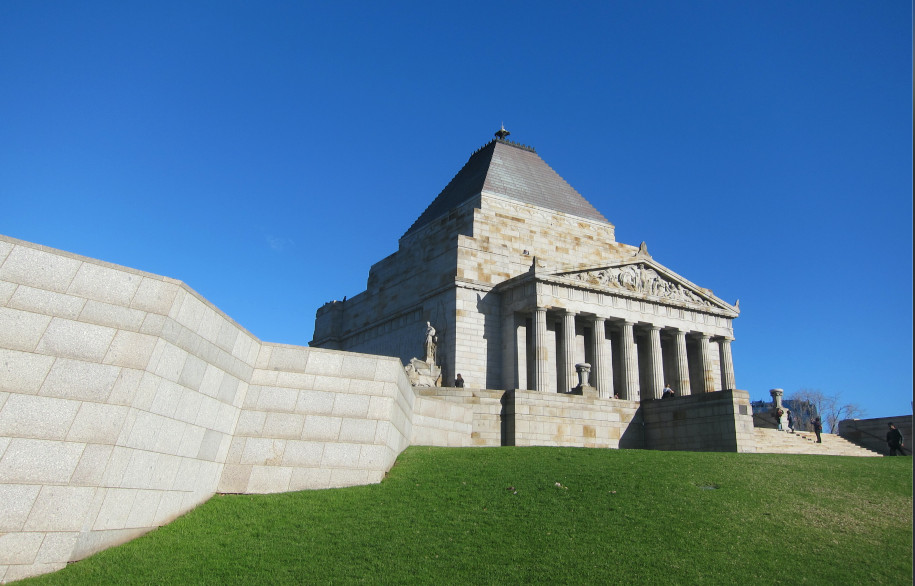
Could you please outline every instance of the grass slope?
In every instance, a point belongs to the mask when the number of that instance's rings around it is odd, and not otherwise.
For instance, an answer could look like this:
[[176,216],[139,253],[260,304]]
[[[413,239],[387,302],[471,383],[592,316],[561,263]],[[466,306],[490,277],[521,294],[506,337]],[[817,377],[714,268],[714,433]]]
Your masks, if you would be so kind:
[[130,583],[144,584],[405,583],[726,583],[893,584],[912,583],[912,459],[547,448],[487,448],[459,449],[411,447],[401,455],[388,477],[379,485],[263,496],[217,496],[180,519],[137,540],[96,555],[34,582],[71,584]]

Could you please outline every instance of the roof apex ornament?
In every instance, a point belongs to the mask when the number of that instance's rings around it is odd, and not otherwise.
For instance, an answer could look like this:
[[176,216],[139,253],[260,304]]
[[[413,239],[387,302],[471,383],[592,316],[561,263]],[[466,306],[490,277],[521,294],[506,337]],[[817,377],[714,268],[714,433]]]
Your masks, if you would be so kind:
[[495,136],[502,140],[504,140],[509,134],[510,136],[510,132],[505,129],[504,126],[504,121],[501,125],[501,126],[500,130],[495,133]]
[[635,255],[633,256],[642,256],[646,257],[651,258],[651,256],[648,252],[647,245],[645,241],[643,241],[640,245],[639,249]]

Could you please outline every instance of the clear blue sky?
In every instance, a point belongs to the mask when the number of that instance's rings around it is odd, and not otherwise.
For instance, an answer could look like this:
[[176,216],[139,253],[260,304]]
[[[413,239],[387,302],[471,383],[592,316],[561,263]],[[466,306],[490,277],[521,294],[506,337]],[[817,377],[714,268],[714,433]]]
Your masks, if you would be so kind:
[[0,233],[183,280],[264,341],[304,344],[311,339],[315,311],[323,302],[364,291],[369,266],[396,250],[397,240],[468,159],[504,122],[515,140],[529,145],[616,226],[618,240],[636,245],[645,240],[654,259],[730,302],[742,301],[733,348],[737,383],[755,399],[769,398],[768,388],[815,388],[859,404],[873,417],[912,413],[912,4],[896,0],[823,1],[389,2],[59,2],[7,0],[0,3]]

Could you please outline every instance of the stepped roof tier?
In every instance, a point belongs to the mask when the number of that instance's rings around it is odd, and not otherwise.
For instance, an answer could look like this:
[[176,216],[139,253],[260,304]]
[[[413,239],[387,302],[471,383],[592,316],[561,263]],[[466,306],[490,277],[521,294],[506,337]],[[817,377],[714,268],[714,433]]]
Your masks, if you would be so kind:
[[502,139],[495,139],[474,153],[464,166],[412,225],[404,235],[408,235],[484,191],[506,197],[513,200],[591,220],[609,223],[607,219],[545,162],[540,157],[533,148]]

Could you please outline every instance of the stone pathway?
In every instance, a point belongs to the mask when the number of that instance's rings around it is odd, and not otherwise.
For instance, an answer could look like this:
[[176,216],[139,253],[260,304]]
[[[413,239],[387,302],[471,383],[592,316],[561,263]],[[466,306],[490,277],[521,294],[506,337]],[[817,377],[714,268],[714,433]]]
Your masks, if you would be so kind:
[[810,454],[831,455],[865,457],[881,457],[882,454],[863,448],[852,443],[837,435],[822,433],[822,443],[816,443],[816,435],[812,432],[786,432],[763,428],[754,428],[757,453]]

